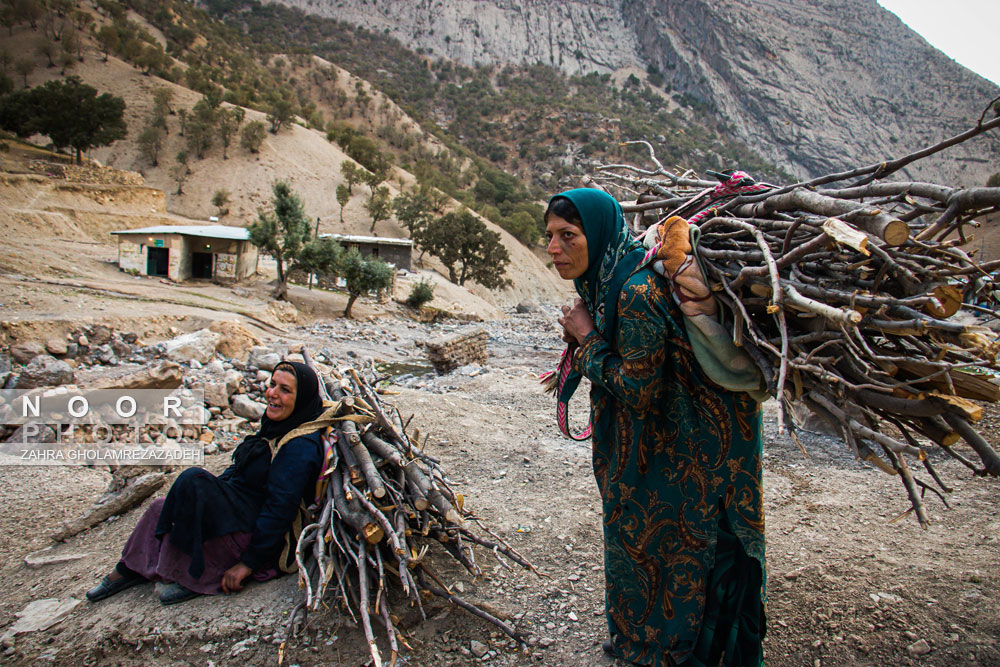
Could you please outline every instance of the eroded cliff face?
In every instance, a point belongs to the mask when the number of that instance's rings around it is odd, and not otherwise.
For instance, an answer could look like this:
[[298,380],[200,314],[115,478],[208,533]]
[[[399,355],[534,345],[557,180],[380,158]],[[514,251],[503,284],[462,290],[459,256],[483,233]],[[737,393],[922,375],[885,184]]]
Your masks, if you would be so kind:
[[[815,176],[903,155],[972,127],[999,88],[955,63],[871,0],[597,0],[568,2],[547,0],[277,0],[287,5],[392,35],[409,47],[469,64],[544,63],[571,73],[656,67],[671,91],[705,103],[694,105],[695,113],[718,114],[739,139],[798,177]],[[990,174],[1000,170],[1000,139],[993,133],[921,162],[902,176],[981,186]]]
[[[644,59],[660,68],[675,91],[686,92],[713,105],[738,136],[777,164],[795,165],[798,176],[813,176],[909,153],[973,126],[998,87],[950,60],[872,0],[756,0],[752,2],[651,0],[641,3],[623,2],[624,17],[636,36]],[[911,177],[979,185],[1000,166],[1000,140],[995,137],[974,140],[911,168]]]
[[570,74],[594,71],[605,72],[640,63],[635,36],[625,24],[620,0],[559,1],[545,0],[278,0],[282,4],[393,36],[406,46],[470,65],[521,63],[540,63],[556,67]]

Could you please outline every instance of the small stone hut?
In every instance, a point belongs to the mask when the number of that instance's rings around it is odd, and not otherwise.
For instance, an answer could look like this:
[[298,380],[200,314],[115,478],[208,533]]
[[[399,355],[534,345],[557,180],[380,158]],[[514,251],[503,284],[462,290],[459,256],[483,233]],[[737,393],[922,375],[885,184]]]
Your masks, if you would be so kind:
[[137,272],[142,275],[167,277],[172,280],[205,279],[234,282],[244,279],[256,273],[258,262],[258,250],[249,240],[249,232],[246,228],[220,225],[166,225],[110,232],[118,237],[118,263],[121,270]]
[[320,237],[329,237],[337,241],[346,250],[356,248],[363,257],[375,257],[394,266],[399,269],[411,270],[411,261],[413,241],[409,239],[384,237],[331,234],[321,234]]

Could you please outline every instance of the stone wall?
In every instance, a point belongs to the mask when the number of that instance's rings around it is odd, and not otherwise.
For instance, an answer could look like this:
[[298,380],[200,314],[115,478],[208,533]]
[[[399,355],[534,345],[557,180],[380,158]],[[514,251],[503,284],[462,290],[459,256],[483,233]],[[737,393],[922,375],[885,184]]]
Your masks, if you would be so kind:
[[427,353],[427,357],[439,374],[443,374],[464,365],[485,363],[488,357],[486,349],[488,338],[486,331],[478,329],[471,332],[451,336],[433,341],[425,342],[424,346]]

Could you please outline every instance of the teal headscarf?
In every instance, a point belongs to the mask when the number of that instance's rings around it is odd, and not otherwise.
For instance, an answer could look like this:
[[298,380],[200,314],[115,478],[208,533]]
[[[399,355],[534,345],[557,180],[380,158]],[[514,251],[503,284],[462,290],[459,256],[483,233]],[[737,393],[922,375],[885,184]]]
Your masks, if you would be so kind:
[[613,197],[603,191],[589,188],[581,188],[567,191],[554,196],[569,199],[579,212],[588,249],[588,267],[584,274],[573,281],[577,292],[586,304],[598,331],[610,344],[614,345],[618,297],[622,287],[644,256],[645,251],[640,242],[632,236],[626,225],[621,207]]
[[[574,286],[594,320],[597,331],[613,348],[616,344],[617,304],[622,287],[644,257],[645,251],[640,242],[634,238],[626,225],[623,212],[617,200],[603,191],[589,188],[579,188],[560,193],[552,198],[563,197],[571,201],[579,212],[588,249],[588,267],[584,274],[574,280]],[[568,377],[559,394],[559,400],[567,403],[580,382],[581,376],[574,370]],[[609,411],[604,411],[602,422],[610,420]],[[607,424],[594,424],[595,430],[607,428]]]

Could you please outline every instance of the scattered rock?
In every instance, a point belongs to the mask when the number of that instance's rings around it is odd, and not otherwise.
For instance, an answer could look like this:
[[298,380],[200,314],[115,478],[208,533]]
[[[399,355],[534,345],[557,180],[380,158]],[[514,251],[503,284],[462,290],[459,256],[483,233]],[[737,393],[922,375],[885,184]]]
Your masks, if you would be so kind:
[[224,408],[229,406],[229,395],[226,383],[216,382],[206,382],[201,387],[204,392],[204,400],[207,405]]
[[488,652],[488,647],[484,644],[476,640],[472,640],[469,647],[471,654],[477,658],[481,658]]
[[50,354],[54,356],[60,356],[68,354],[67,342],[62,337],[55,337],[47,340],[45,343],[45,350]]
[[533,312],[538,310],[538,304],[528,301],[517,304],[516,309],[517,314],[524,314]]
[[221,337],[220,335],[207,329],[204,329],[175,337],[163,343],[167,357],[179,363],[188,362],[196,360],[203,364],[211,361],[214,357],[216,345]]
[[133,373],[119,377],[109,378],[103,378],[87,385],[86,389],[90,390],[97,389],[171,389],[179,387],[183,381],[183,374],[180,366],[176,363],[169,361],[162,361],[155,366]]
[[221,335],[215,350],[224,357],[246,361],[253,346],[259,345],[261,341],[237,321],[216,321],[209,326],[209,330]]
[[18,620],[11,625],[4,634],[4,639],[8,639],[20,634],[45,630],[59,622],[73,610],[81,601],[74,598],[68,598],[64,600],[53,598],[32,601],[21,611],[16,613]]
[[227,392],[230,396],[238,392],[244,380],[242,373],[233,369],[224,372],[224,380]]
[[45,349],[41,344],[31,341],[27,341],[11,346],[10,351],[10,357],[16,362],[22,364],[27,364],[33,359],[38,356],[46,353]]
[[925,639],[921,639],[907,646],[907,653],[912,657],[919,657],[930,653],[932,649]]
[[86,333],[91,345],[98,346],[107,344],[112,340],[113,329],[107,326],[99,324],[97,324],[87,328]]
[[46,354],[42,354],[33,358],[23,370],[18,379],[18,389],[27,389],[50,386],[56,386],[73,383],[75,379],[73,368],[65,362]]
[[48,565],[68,562],[81,559],[86,557],[90,554],[78,552],[55,553],[50,546],[25,557],[24,563],[27,567],[35,569]]
[[77,338],[77,342],[80,347],[89,347],[90,343],[89,338],[85,335],[81,335]]
[[254,401],[244,394],[240,394],[235,396],[232,401],[231,409],[235,415],[242,417],[251,421],[259,421],[263,415],[265,410],[265,405]]

